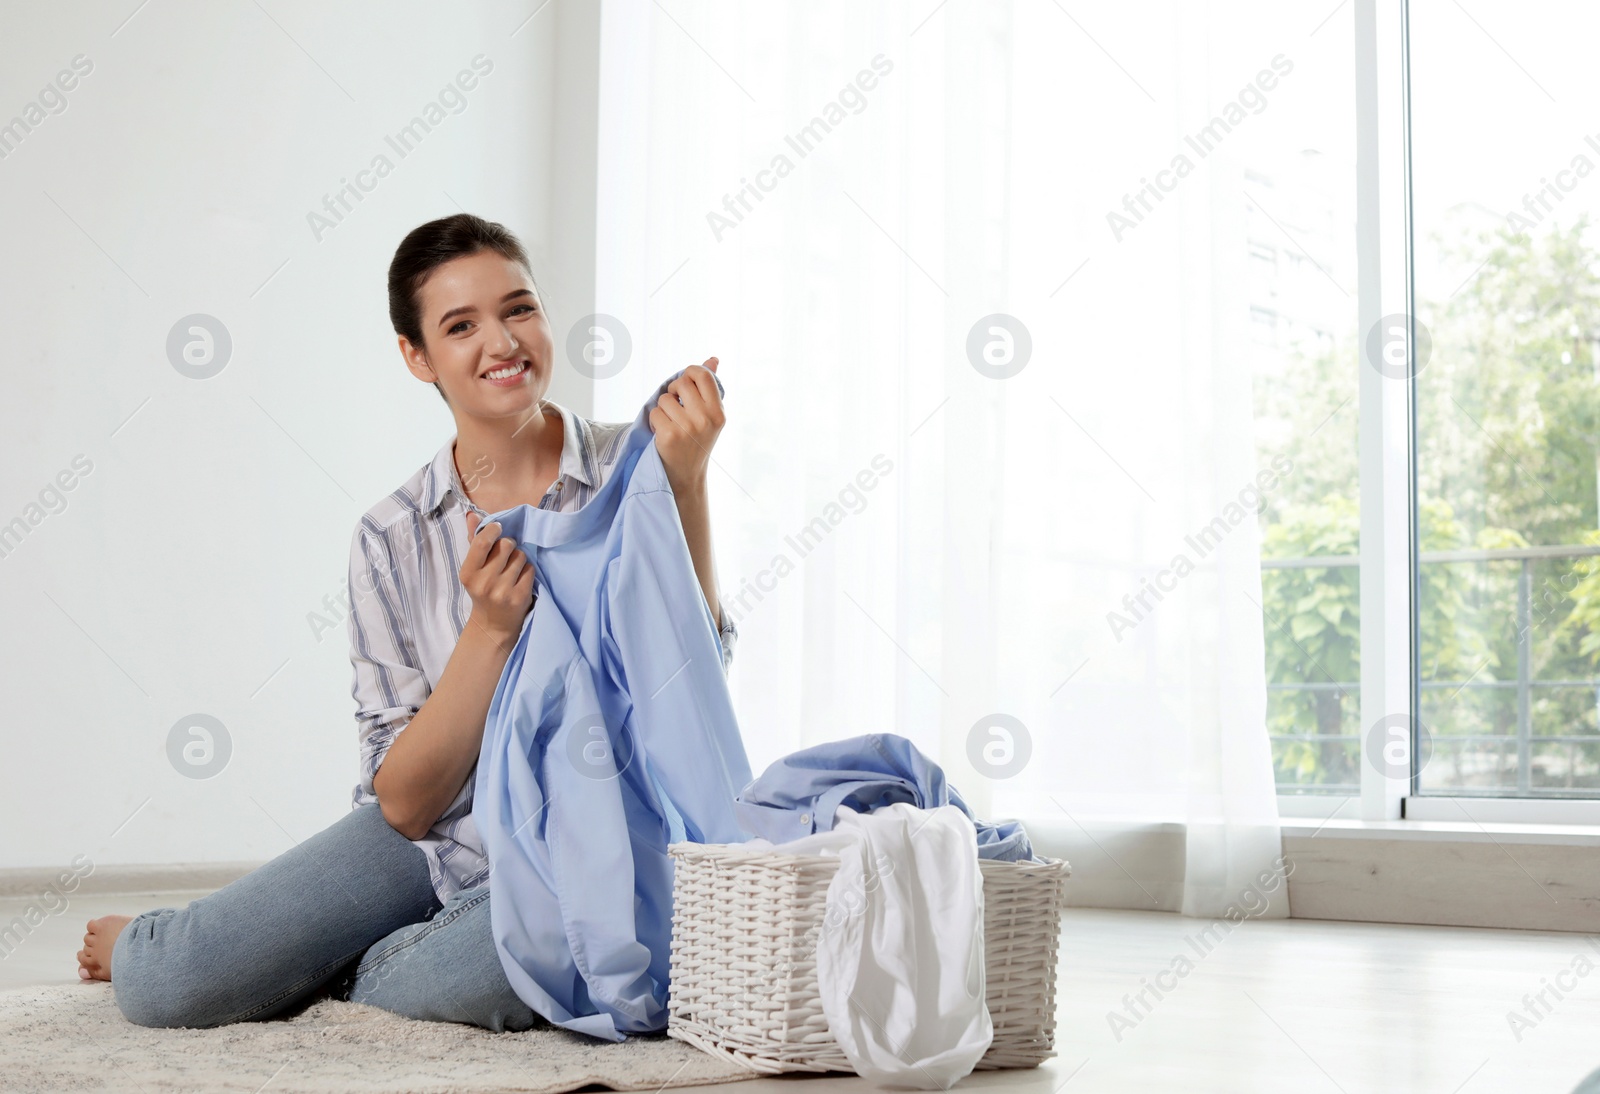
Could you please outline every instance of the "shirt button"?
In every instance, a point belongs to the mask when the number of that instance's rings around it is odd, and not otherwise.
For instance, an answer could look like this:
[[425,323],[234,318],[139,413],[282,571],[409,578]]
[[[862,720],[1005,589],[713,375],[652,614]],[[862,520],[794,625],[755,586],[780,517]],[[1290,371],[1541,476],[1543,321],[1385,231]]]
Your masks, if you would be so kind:
[[803,825],[809,825],[811,821],[811,815],[808,813],[802,813],[799,817],[799,822]]

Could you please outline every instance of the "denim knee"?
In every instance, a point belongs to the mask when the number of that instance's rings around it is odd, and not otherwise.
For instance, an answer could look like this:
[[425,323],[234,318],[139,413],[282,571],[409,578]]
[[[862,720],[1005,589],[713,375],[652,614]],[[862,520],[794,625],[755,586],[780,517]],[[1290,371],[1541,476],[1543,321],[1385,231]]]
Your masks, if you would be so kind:
[[182,955],[170,952],[156,956],[148,947],[158,918],[177,912],[176,908],[163,908],[145,912],[131,920],[120,934],[113,948],[111,971],[115,999],[125,1018],[136,1025],[159,1028],[207,1028],[218,1023],[214,1021],[216,1001]]
[[521,1031],[531,1028],[539,1018],[515,992],[506,977],[493,939],[489,889],[484,885],[459,892],[428,922],[409,925],[374,943],[351,974],[344,998],[421,1020],[468,1023],[494,1032]]

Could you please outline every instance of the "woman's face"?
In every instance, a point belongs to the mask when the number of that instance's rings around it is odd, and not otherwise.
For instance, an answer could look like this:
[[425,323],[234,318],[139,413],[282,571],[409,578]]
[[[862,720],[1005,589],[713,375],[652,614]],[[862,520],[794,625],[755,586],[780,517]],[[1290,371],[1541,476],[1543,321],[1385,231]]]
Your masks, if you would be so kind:
[[550,384],[553,357],[551,332],[542,305],[527,273],[515,262],[490,249],[452,260],[435,269],[418,290],[424,345],[418,347],[401,335],[399,344],[412,373],[427,382],[439,382],[453,411],[483,418],[524,417],[539,404]]

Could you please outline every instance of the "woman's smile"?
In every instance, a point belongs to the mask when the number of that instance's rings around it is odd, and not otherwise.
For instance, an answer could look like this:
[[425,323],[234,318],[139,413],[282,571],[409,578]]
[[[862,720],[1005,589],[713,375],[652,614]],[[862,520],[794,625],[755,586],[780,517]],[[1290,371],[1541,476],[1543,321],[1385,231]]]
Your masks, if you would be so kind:
[[492,369],[481,377],[491,384],[502,387],[513,387],[523,384],[531,373],[530,363],[526,358]]

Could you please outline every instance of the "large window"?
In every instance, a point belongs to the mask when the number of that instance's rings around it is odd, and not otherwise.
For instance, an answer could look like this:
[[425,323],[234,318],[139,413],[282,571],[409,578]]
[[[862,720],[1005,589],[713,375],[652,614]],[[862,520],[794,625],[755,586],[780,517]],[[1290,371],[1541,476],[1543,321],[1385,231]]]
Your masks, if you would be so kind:
[[[1409,272],[1415,317],[1415,355],[1390,381],[1410,387],[1414,489],[1412,595],[1416,730],[1411,758],[1412,792],[1424,795],[1542,798],[1600,796],[1600,236],[1600,133],[1588,114],[1587,49],[1600,27],[1600,10],[1577,2],[1530,5],[1500,0],[1414,0],[1402,9],[1380,5],[1380,39],[1393,34],[1383,12],[1403,10],[1408,25]],[[1293,171],[1261,165],[1249,175],[1248,248],[1260,447],[1291,452],[1296,471],[1263,510],[1263,597],[1271,738],[1279,793],[1357,795],[1362,787],[1360,452],[1375,439],[1360,433],[1360,360],[1355,303],[1356,219],[1350,198],[1359,173],[1345,154],[1355,143],[1331,112],[1322,128],[1308,128]],[[1384,190],[1380,211],[1387,240],[1404,221],[1401,194]],[[1348,45],[1355,29],[1341,11],[1318,34]],[[1273,199],[1289,211],[1266,223]]]
[[[1409,385],[1413,426],[1413,610],[1414,708],[1419,725],[1410,762],[1414,793],[1463,797],[1597,797],[1600,793],[1600,253],[1595,227],[1600,199],[1600,134],[1587,114],[1587,46],[1600,26],[1600,10],[1578,3],[1416,0],[1406,6],[1379,5],[1379,37],[1398,37],[1385,12],[1405,17],[1411,222],[1403,224],[1416,329],[1415,364],[1393,380]],[[1358,795],[1362,786],[1361,445],[1357,391],[1362,351],[1355,319],[1355,165],[1340,154],[1355,146],[1348,130],[1327,125],[1308,131],[1300,157],[1251,171],[1248,254],[1260,446],[1293,453],[1294,475],[1262,511],[1262,585],[1272,752],[1280,793]],[[1356,29],[1338,12],[1318,34],[1348,44]],[[1267,225],[1262,215],[1274,198],[1291,211]],[[1389,218],[1385,246],[1395,246],[1395,218]]]
[[1419,793],[1560,798],[1600,794],[1600,474],[1600,243],[1593,222],[1600,207],[1600,138],[1592,108],[1592,51],[1600,26],[1600,8],[1577,2],[1530,4],[1505,0],[1412,0],[1410,11],[1415,283],[1419,365],[1414,381],[1419,709],[1427,740],[1416,756]]

